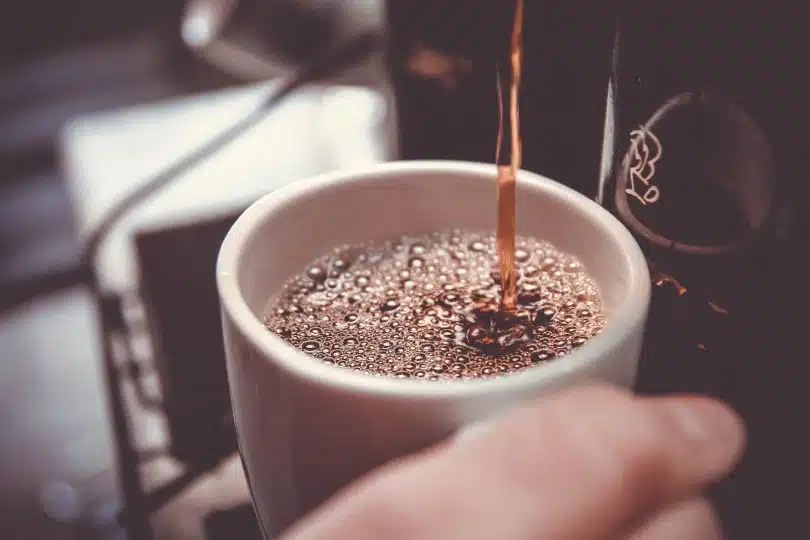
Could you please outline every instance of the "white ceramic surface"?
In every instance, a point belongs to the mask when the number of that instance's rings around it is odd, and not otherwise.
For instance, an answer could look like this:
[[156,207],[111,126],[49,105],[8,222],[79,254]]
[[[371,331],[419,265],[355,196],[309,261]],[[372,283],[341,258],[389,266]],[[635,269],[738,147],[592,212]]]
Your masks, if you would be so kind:
[[650,281],[645,259],[631,234],[612,216],[593,201],[553,181],[522,170],[518,180],[518,234],[542,238],[578,256],[602,290],[609,320],[602,334],[561,360],[498,380],[427,382],[372,377],[322,363],[293,348],[264,329],[260,320],[269,298],[315,257],[340,244],[377,240],[456,227],[495,229],[495,169],[493,165],[455,162],[395,162],[328,174],[279,189],[253,204],[235,224],[222,245],[217,268],[231,393],[241,451],[257,511],[267,536],[273,537],[347,483],[380,464],[436,442],[466,426],[521,403],[594,378],[629,387],[634,383],[650,297]]

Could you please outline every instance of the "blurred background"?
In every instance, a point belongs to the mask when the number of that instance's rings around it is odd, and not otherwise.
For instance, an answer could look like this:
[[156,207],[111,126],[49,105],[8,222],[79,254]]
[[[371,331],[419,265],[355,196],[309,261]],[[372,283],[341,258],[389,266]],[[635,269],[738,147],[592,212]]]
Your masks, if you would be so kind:
[[[116,222],[98,247],[96,286],[89,288],[81,245],[113,206],[151,177],[244,117],[299,68],[346,36],[382,26],[381,2],[218,1],[150,0],[34,0],[0,5],[0,330],[0,536],[11,539],[126,538],[119,514],[123,501],[135,498],[143,511],[132,520],[151,518],[150,534],[157,538],[257,538],[258,533],[231,428],[212,269],[217,247],[233,218],[252,200],[283,183],[340,167],[360,165],[389,158],[385,79],[379,59],[361,56],[354,70],[295,91],[233,143]],[[136,524],[130,537],[145,536],[144,528]],[[188,340],[211,331],[210,339]]]

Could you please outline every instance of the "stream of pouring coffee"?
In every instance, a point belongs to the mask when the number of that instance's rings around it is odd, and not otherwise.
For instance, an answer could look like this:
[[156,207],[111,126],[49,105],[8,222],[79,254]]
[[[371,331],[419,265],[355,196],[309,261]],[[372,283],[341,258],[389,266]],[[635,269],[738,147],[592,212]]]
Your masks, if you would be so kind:
[[511,77],[509,87],[509,103],[511,146],[511,153],[509,165],[500,165],[500,156],[504,133],[504,103],[500,72],[498,72],[498,90],[499,122],[496,155],[497,177],[497,249],[499,258],[502,289],[501,310],[514,311],[516,303],[516,279],[515,256],[516,226],[516,175],[522,164],[522,152],[519,121],[519,95],[522,71],[523,48],[522,43],[524,0],[516,0],[516,8],[510,46],[510,57]]

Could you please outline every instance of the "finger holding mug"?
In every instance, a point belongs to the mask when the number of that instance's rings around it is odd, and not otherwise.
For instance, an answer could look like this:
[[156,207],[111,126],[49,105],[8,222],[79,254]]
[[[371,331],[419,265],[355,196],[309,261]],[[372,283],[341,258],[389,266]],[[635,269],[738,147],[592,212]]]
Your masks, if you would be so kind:
[[709,506],[699,495],[708,485],[726,475],[739,458],[745,441],[741,420],[725,406],[707,399],[690,397],[640,398],[608,386],[587,386],[562,393],[507,414],[482,428],[476,434],[386,466],[350,487],[299,524],[286,538],[290,540],[352,539],[425,540],[450,538],[531,540],[535,538],[577,540],[667,540],[674,537],[710,540],[721,537]]

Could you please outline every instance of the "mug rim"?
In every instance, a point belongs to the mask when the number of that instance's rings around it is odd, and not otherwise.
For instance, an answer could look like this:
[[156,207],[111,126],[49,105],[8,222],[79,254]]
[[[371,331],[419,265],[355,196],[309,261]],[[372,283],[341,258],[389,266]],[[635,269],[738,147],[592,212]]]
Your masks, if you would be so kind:
[[594,220],[619,246],[630,270],[627,293],[608,320],[602,332],[590,340],[587,344],[546,365],[501,378],[436,381],[425,381],[370,375],[321,362],[296,348],[266,329],[245,300],[238,282],[241,256],[257,227],[272,214],[302,198],[316,195],[325,187],[373,180],[383,182],[389,177],[404,174],[425,174],[450,173],[491,178],[494,186],[496,167],[492,164],[443,160],[426,161],[395,161],[330,172],[286,185],[265,195],[251,205],[237,218],[224,239],[218,255],[216,270],[221,309],[234,326],[261,352],[264,361],[274,363],[287,374],[312,384],[350,393],[424,400],[439,400],[488,394],[519,392],[545,385],[566,374],[586,369],[616,347],[636,328],[645,324],[651,293],[650,276],[646,260],[636,240],[620,221],[597,203],[574,190],[541,175],[523,170],[518,171],[517,182],[536,190],[544,191],[564,200]]

